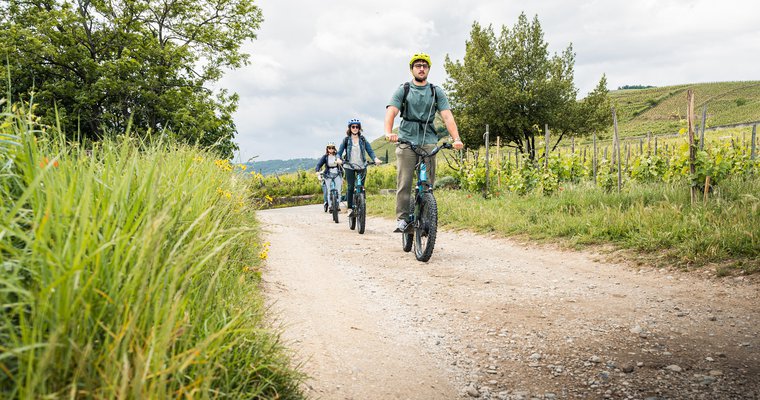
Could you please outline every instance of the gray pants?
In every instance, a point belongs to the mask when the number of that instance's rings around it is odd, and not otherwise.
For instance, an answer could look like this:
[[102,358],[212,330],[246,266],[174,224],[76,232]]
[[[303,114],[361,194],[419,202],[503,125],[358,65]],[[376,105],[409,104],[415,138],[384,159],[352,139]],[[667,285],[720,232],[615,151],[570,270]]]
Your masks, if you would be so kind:
[[[397,219],[407,219],[410,209],[410,201],[412,188],[416,187],[415,174],[415,168],[417,161],[417,155],[406,145],[398,145],[395,151],[397,162],[397,181],[396,204],[396,211]],[[427,175],[429,184],[432,186],[435,180],[435,157],[427,159]],[[435,144],[430,144],[423,147],[426,151],[430,151],[435,148]]]

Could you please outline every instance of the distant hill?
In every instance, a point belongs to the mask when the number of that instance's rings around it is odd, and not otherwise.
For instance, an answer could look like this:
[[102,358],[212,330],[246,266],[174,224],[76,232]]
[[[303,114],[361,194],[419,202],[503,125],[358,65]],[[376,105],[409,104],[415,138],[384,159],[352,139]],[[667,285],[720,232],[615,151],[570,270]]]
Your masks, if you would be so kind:
[[260,173],[263,175],[271,175],[276,174],[280,175],[295,172],[299,170],[313,170],[316,166],[318,159],[304,158],[297,158],[299,159],[259,161],[243,163],[247,166],[247,171],[255,171]]
[[724,82],[688,84],[662,87],[611,91],[610,98],[616,106],[620,136],[643,135],[650,131],[654,134],[675,133],[684,125],[683,121],[686,117],[686,94],[688,89],[693,89],[695,97],[695,112],[698,116],[697,124],[701,124],[701,117],[704,106],[707,106],[707,128],[721,126],[755,122],[760,121],[760,81],[747,81],[743,82]]

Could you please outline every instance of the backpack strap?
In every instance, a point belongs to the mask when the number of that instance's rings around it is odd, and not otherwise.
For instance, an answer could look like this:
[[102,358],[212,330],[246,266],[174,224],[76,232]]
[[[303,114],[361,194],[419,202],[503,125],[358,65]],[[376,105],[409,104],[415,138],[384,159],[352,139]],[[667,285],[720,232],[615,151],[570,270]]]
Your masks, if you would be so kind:
[[345,152],[348,154],[349,150],[348,147],[350,143],[349,144],[350,137],[348,136],[346,136],[343,141],[343,143],[342,147],[343,147]]

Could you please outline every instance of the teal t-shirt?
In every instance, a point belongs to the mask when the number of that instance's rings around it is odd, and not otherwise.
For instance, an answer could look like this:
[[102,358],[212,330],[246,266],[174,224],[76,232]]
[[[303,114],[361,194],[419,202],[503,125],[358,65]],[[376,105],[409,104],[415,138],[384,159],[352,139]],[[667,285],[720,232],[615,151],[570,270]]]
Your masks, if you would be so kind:
[[[423,86],[418,86],[411,82],[407,99],[407,109],[406,113],[409,118],[424,121],[431,121],[427,125],[427,129],[423,132],[424,123],[408,121],[402,119],[399,129],[399,138],[418,144],[435,144],[438,140],[433,124],[436,111],[448,110],[450,107],[446,96],[441,87],[435,85],[437,107],[432,107],[433,101],[433,97],[429,82]],[[394,93],[388,105],[401,109],[401,103],[403,96],[404,89],[402,84]]]

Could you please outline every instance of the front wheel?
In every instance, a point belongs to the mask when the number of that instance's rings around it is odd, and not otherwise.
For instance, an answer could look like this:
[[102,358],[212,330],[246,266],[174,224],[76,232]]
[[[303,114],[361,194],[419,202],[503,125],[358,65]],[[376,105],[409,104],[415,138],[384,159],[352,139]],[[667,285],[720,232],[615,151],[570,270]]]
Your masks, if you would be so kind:
[[339,209],[339,205],[337,191],[332,190],[330,196],[330,205],[331,203],[333,221],[336,223],[340,222],[339,221],[338,215]]
[[364,193],[360,193],[362,194],[357,195],[355,201],[355,205],[356,209],[355,214],[356,221],[358,225],[358,233],[362,235],[365,231],[366,221],[366,204],[365,197]]
[[424,193],[421,198],[419,214],[419,219],[416,224],[414,234],[415,238],[414,245],[416,259],[423,262],[427,262],[432,255],[435,243],[437,230],[437,203],[432,193]]

